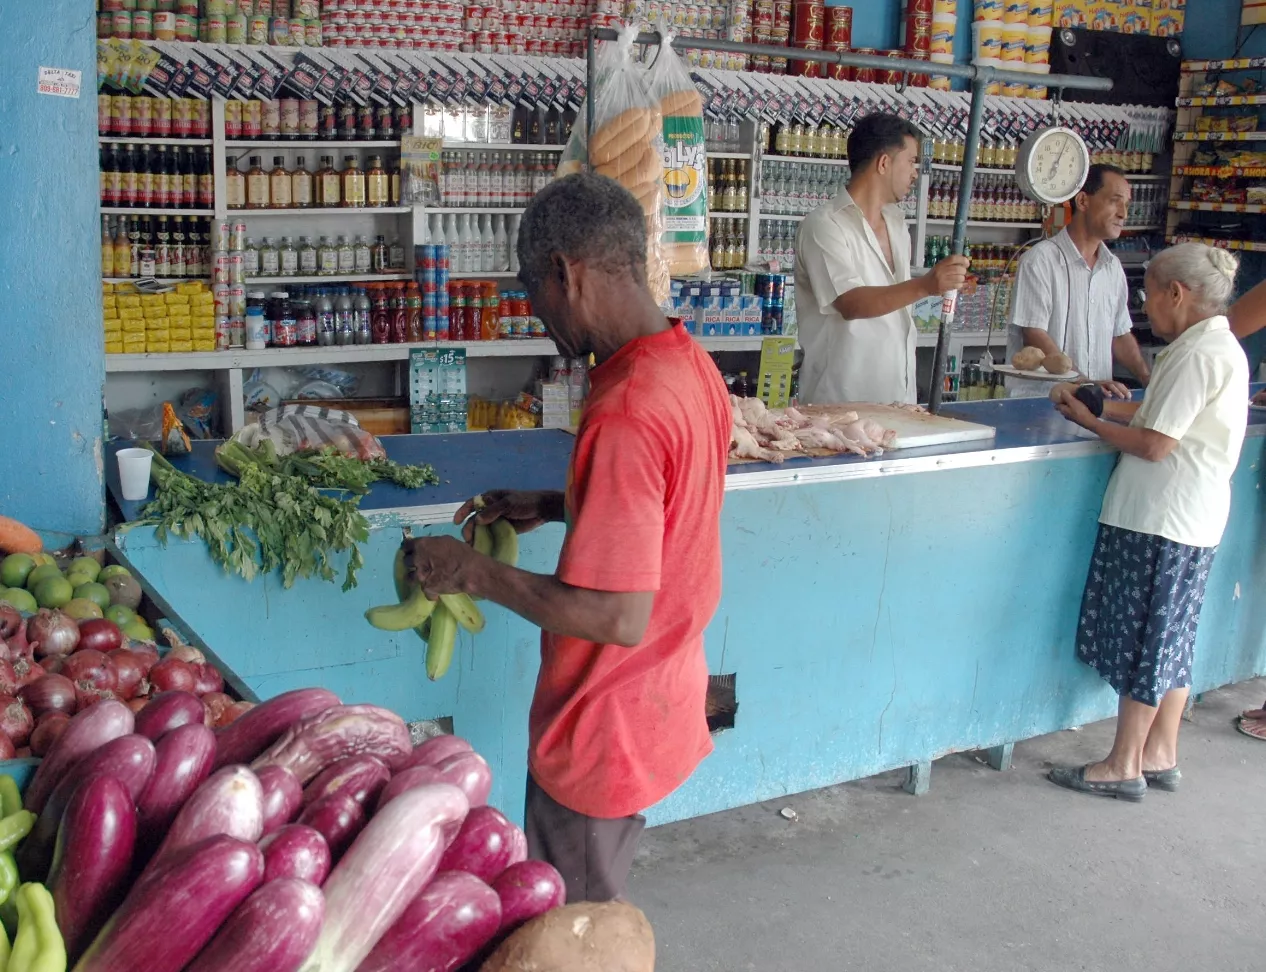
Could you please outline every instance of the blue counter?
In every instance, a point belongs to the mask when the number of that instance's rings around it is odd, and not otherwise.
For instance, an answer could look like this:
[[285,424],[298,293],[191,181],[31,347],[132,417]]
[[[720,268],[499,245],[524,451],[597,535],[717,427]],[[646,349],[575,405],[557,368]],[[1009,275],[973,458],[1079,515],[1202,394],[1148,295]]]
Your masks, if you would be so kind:
[[[927,761],[949,752],[997,746],[1114,714],[1116,695],[1073,655],[1072,638],[1102,495],[1115,460],[1111,450],[1062,419],[1042,399],[956,404],[945,413],[997,428],[996,441],[890,453],[879,459],[848,457],[731,467],[723,515],[724,588],[721,604],[705,638],[711,672],[736,675],[736,726],[715,735],[716,750],[689,782],[648,814],[653,824],[689,817]],[[561,488],[571,437],[561,432],[533,431],[384,439],[393,459],[434,463],[442,485],[417,491],[377,488],[362,503],[374,526],[358,588],[344,595],[334,583],[300,582],[287,591],[272,577],[248,584],[215,568],[198,542],[158,544],[149,526],[124,527],[115,543],[154,593],[260,696],[320,683],[349,700],[383,703],[411,720],[446,717],[494,764],[494,803],[511,811],[520,807],[525,774],[527,713],[537,669],[538,629],[495,605],[485,604],[488,626],[476,639],[462,633],[454,669],[437,684],[425,679],[423,645],[412,632],[393,636],[371,629],[360,616],[369,605],[394,600],[390,568],[401,525],[443,533],[458,502],[486,488]],[[1266,555],[1262,555],[1261,473],[1266,420],[1255,411],[1234,483],[1231,521],[1211,575],[1196,656],[1197,691],[1266,673]],[[562,526],[552,525],[522,538],[522,567],[551,573],[562,541]],[[211,475],[208,445],[178,463]]]

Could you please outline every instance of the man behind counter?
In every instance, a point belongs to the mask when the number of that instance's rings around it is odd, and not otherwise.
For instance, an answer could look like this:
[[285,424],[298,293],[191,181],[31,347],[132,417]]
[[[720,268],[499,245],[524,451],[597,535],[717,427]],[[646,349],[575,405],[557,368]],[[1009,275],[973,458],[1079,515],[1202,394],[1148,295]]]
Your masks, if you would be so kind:
[[[1024,346],[1038,347],[1045,354],[1062,351],[1072,359],[1072,367],[1084,378],[1098,383],[1107,396],[1128,399],[1130,390],[1112,379],[1114,358],[1146,386],[1151,372],[1132,333],[1127,278],[1120,262],[1104,243],[1119,238],[1126,222],[1132,189],[1123,171],[1110,165],[1092,165],[1081,190],[1074,198],[1071,224],[1053,238],[1038,243],[1020,259],[1011,309],[1007,361]],[[1013,397],[1046,396],[1050,383],[1010,377],[1006,385]]]
[[[567,473],[566,492],[488,492],[477,520],[486,524],[504,518],[521,534],[550,521],[567,523],[559,563],[552,574],[538,574],[499,563],[450,536],[406,542],[406,560],[416,581],[432,596],[457,591],[488,598],[541,627],[541,663],[530,714],[525,828],[532,856],[554,863],[566,880],[568,901],[604,901],[621,895],[644,821],[640,813],[681,785],[712,748],[704,710],[708,676],[702,633],[718,606],[721,588],[720,518],[732,419],[724,381],[701,345],[662,314],[646,284],[647,241],[642,207],[619,183],[599,175],[572,175],[555,181],[535,196],[523,215],[517,245],[521,279],[561,355],[597,358]],[[469,501],[456,514],[460,524],[475,508]]]
[[910,306],[922,298],[962,288],[969,261],[963,256],[946,257],[923,276],[911,280],[911,240],[898,203],[909,194],[916,181],[921,133],[913,124],[897,116],[883,113],[866,116],[857,123],[847,142],[852,179],[833,201],[817,208],[802,221],[797,237],[795,276],[800,337],[805,354],[801,378],[801,399],[807,403],[876,402],[916,402],[916,330]]

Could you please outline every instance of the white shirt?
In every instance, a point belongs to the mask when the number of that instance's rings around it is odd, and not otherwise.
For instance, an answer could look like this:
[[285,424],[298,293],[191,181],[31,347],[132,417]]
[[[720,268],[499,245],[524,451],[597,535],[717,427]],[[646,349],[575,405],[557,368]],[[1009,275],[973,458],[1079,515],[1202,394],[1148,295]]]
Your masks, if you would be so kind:
[[1227,521],[1231,499],[1230,480],[1237,465],[1247,423],[1250,372],[1246,358],[1225,316],[1215,316],[1192,326],[1159,354],[1142,404],[1131,421],[1131,427],[1151,429],[1178,440],[1178,446],[1164,459],[1157,463],[1122,453],[1105,493],[1100,523],[1155,535],[1189,546],[1212,547],[1219,544]]
[[[1113,373],[1112,340],[1131,331],[1132,325],[1128,305],[1128,283],[1119,259],[1101,242],[1094,268],[1090,268],[1065,229],[1054,237],[1037,244],[1020,259],[1009,322],[1007,362],[1024,346],[1021,328],[1042,329],[1072,360],[1073,368],[1088,379],[1099,381],[1111,380]],[[1013,397],[1046,396],[1050,383],[1009,377],[1006,384]]]
[[882,209],[894,264],[890,269],[873,229],[845,188],[833,201],[814,210],[802,221],[797,235],[795,276],[799,337],[805,352],[800,385],[800,398],[807,403],[876,402],[916,402],[916,329],[908,306],[879,318],[846,321],[833,305],[836,298],[858,287],[895,285],[910,280],[911,242],[900,207],[892,203]]

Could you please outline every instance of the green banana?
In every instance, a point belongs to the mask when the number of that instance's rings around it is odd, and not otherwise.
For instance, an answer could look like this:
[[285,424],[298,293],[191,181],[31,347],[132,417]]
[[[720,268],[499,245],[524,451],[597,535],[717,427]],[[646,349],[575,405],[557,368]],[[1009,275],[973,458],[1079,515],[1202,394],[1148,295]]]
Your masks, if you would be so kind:
[[411,594],[411,588],[408,581],[404,550],[402,545],[396,551],[393,568],[393,578],[398,600],[403,601]]
[[431,615],[429,640],[426,661],[427,678],[437,680],[443,676],[450,667],[453,655],[458,624],[457,620],[447,607],[442,598],[442,602]]
[[493,547],[491,554],[498,562],[511,566],[517,566],[519,554],[519,541],[517,532],[514,527],[508,520],[498,519],[491,524],[489,528],[493,542]]
[[[467,594],[440,594],[440,600],[459,625],[475,635],[484,629],[485,621],[483,614]],[[432,628],[432,634],[434,638],[435,626],[433,621]]]
[[366,618],[373,627],[386,631],[401,631],[420,626],[434,611],[436,603],[427,598],[421,588],[417,588],[406,600],[394,605],[383,605],[370,608],[365,613]]
[[486,555],[493,555],[495,543],[493,533],[487,525],[475,523],[473,533],[473,547],[476,552]]

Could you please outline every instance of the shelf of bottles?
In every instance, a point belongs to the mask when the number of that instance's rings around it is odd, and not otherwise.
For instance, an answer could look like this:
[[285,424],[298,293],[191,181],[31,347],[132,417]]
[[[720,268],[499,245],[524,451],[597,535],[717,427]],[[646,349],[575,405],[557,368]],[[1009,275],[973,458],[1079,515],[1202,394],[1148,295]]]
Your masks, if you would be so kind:
[[848,182],[850,171],[846,165],[831,165],[812,159],[790,161],[780,158],[763,157],[760,164],[760,214],[763,219],[777,219],[781,217],[802,216],[835,197]]
[[[970,223],[1005,225],[1015,228],[1040,226],[1041,205],[1023,195],[1013,174],[977,175],[973,185],[968,217]],[[937,171],[932,175],[928,200],[928,223],[953,222],[958,207],[960,179],[951,172]]]

